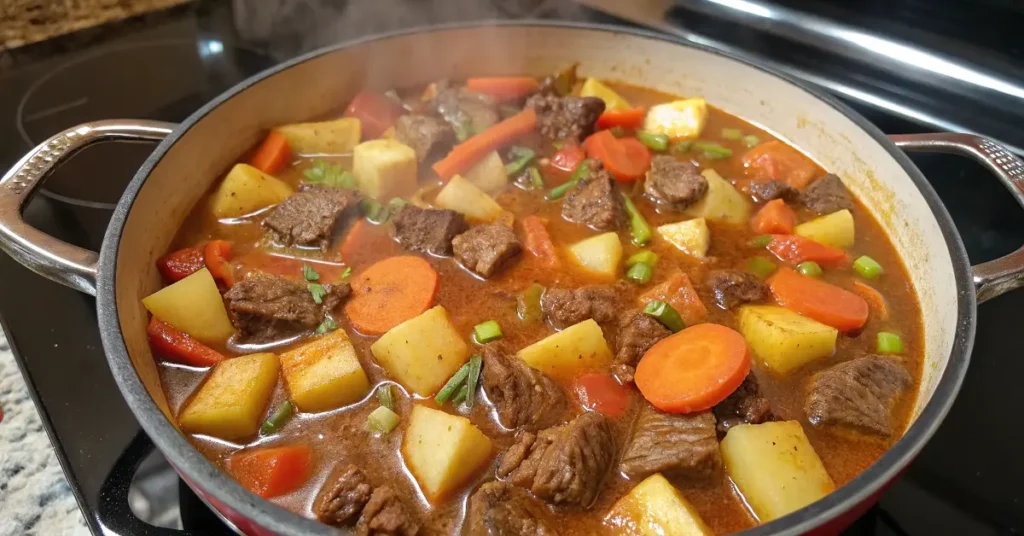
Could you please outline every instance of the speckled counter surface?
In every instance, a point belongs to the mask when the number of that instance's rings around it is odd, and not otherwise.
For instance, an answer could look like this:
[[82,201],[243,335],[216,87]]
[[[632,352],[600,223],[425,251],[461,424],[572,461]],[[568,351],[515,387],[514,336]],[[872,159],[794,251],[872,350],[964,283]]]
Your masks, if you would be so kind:
[[73,536],[85,536],[89,533],[77,504],[57,459],[6,339],[0,330],[0,404],[5,414],[0,426],[0,536],[18,536],[27,534]]

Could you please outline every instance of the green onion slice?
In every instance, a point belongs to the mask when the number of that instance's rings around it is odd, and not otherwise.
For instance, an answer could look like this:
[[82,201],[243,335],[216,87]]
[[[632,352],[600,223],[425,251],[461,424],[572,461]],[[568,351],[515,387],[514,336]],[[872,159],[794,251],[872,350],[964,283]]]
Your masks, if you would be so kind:
[[294,408],[291,401],[285,401],[274,410],[261,425],[260,429],[260,433],[266,435],[275,433],[281,429],[291,418],[294,414]]
[[636,134],[636,139],[653,151],[662,152],[667,150],[669,145],[669,137],[664,134],[656,134],[644,131],[638,131]]
[[485,344],[499,339],[503,337],[503,333],[499,324],[493,320],[489,320],[474,326],[473,331],[474,337],[477,342],[481,344]]
[[389,433],[396,428],[399,423],[399,415],[393,411],[384,406],[380,406],[368,415],[367,422],[367,428],[372,431],[384,434]]
[[898,354],[903,352],[904,348],[900,335],[889,332],[879,332],[877,335],[877,349],[879,353],[888,354]]
[[376,393],[379,404],[393,411],[395,408],[395,404],[392,386],[391,384],[384,384],[379,386]]
[[469,374],[469,364],[467,363],[460,368],[448,381],[437,394],[435,397],[435,402],[440,405],[448,401],[465,382]]
[[865,255],[860,257],[854,261],[853,266],[854,270],[862,277],[866,279],[875,279],[885,272],[884,271],[881,265],[871,257]]
[[482,367],[482,356],[476,355],[469,360],[469,371],[466,384],[467,390],[467,396],[465,400],[467,407],[471,408],[475,401],[475,396]]

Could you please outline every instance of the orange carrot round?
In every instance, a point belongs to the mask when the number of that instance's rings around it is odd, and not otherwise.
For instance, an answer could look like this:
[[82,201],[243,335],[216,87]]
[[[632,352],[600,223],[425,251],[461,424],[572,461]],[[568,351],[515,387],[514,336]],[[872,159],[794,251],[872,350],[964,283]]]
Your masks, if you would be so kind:
[[780,305],[844,332],[860,329],[867,320],[869,309],[867,302],[858,295],[821,280],[804,276],[788,268],[781,268],[768,282],[769,287]]
[[352,296],[344,308],[353,328],[364,334],[371,335],[381,335],[397,325],[420,314],[433,306],[439,286],[439,275],[426,260],[415,256],[399,256],[385,259],[374,264],[352,279]]
[[269,174],[273,174],[285,167],[292,159],[293,155],[287,138],[277,130],[272,130],[268,135],[252,157],[251,164],[258,169]]
[[228,461],[228,471],[241,485],[261,497],[268,498],[284,494],[299,488],[308,480],[312,472],[312,450],[305,443],[278,447],[264,448],[242,451],[231,456]]
[[751,367],[748,347],[742,336],[730,328],[716,324],[699,324],[685,329],[658,342],[647,351],[639,363],[634,378],[635,383],[647,401],[660,410],[673,413],[690,413],[710,408],[722,401],[738,388],[749,372]]

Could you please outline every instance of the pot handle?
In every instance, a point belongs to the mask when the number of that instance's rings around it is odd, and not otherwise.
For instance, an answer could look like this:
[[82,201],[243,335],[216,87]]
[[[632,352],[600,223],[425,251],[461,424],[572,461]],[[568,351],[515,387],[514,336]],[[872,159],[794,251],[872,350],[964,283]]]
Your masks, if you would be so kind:
[[28,225],[22,217],[22,209],[38,187],[50,172],[78,151],[96,142],[116,140],[127,141],[160,141],[171,133],[175,125],[159,121],[139,120],[105,120],[85,123],[60,132],[37,146],[15,164],[0,180],[0,248],[22,265],[47,278],[85,293],[95,296],[98,258],[98,253],[59,240]]
[[[1024,207],[1024,162],[999,144],[989,139],[971,134],[955,133],[928,133],[924,134],[893,135],[889,138],[899,147],[908,151],[960,154],[974,159],[983,165],[1003,183],[1021,206]],[[983,302],[1024,285],[1024,246],[1008,255],[976,265],[972,268],[978,303]]]

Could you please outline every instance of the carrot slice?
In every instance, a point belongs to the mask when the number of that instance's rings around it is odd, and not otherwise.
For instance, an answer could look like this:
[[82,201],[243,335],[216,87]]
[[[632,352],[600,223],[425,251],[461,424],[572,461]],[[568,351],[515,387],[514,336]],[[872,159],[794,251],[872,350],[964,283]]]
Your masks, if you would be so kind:
[[527,77],[484,77],[467,79],[466,87],[470,91],[488,95],[499,101],[511,101],[520,99],[533,93],[540,89],[540,84],[535,78]]
[[258,169],[269,174],[273,174],[280,170],[292,160],[293,154],[290,148],[287,138],[277,130],[272,130],[268,135],[252,157],[251,164]]
[[739,333],[722,325],[706,323],[687,328],[658,342],[647,351],[639,363],[635,375],[635,383],[645,399],[660,410],[673,413],[687,413],[704,410],[712,407],[723,400],[739,387],[751,368],[748,345]]
[[877,317],[882,320],[888,319],[888,311],[886,301],[884,297],[880,292],[869,285],[859,280],[854,279],[853,284],[854,290],[864,298],[868,303],[870,307],[874,310]]
[[206,346],[186,333],[180,331],[152,316],[147,328],[147,333],[150,344],[155,353],[173,362],[196,367],[210,367],[225,359],[224,355]]
[[202,248],[200,247],[186,248],[172,252],[158,259],[157,264],[158,269],[166,280],[170,282],[175,282],[188,276],[199,270],[205,266]]
[[278,496],[300,488],[312,475],[313,455],[309,446],[302,444],[265,448],[242,451],[231,456],[228,461],[228,471],[241,485],[260,496],[266,498]]
[[695,290],[689,277],[682,273],[677,273],[661,284],[651,289],[640,296],[641,305],[656,300],[665,301],[677,311],[686,325],[691,325],[699,323],[704,320],[708,312],[706,307]]
[[574,381],[574,390],[581,406],[589,410],[598,412],[615,419],[620,416],[628,409],[630,402],[630,391],[609,375],[604,373],[588,373],[580,376]]
[[345,312],[354,328],[363,334],[372,335],[381,335],[397,325],[424,312],[434,304],[439,285],[438,274],[426,260],[415,256],[399,256],[385,259],[374,264],[354,278],[352,282],[352,296],[345,307]]
[[223,240],[213,240],[206,244],[204,248],[204,256],[205,264],[214,278],[222,283],[229,288],[234,284],[234,276],[232,268],[230,264],[232,246],[231,242]]
[[751,222],[751,226],[754,232],[758,234],[792,234],[797,221],[796,213],[781,199],[776,199],[769,202],[761,208],[753,218]]
[[609,130],[602,130],[588,137],[584,142],[584,147],[590,157],[600,160],[605,168],[620,181],[632,181],[641,178],[650,166],[651,156],[649,149],[640,142],[634,138],[616,138]]
[[599,129],[609,129],[617,126],[622,128],[637,129],[642,126],[646,115],[646,110],[643,108],[632,108],[624,110],[607,110],[600,115],[596,124]]
[[455,175],[467,170],[492,151],[500,148],[518,138],[533,131],[537,122],[537,115],[533,108],[526,108],[521,112],[487,128],[482,132],[471,137],[453,148],[447,156],[433,165],[433,169],[442,180],[446,181]]
[[556,268],[560,265],[559,259],[554,245],[546,228],[543,221],[539,217],[530,215],[523,219],[522,223],[524,231],[524,248],[549,267]]
[[772,179],[786,183],[800,191],[805,187],[819,174],[819,170],[813,161],[792,147],[778,140],[774,140],[759,145],[746,152],[742,159],[746,175],[753,179]]
[[774,255],[784,262],[792,264],[797,264],[808,261],[813,261],[826,268],[838,268],[846,266],[849,260],[846,254],[843,250],[822,244],[807,238],[795,235],[773,235],[772,241],[767,247]]
[[768,285],[780,305],[844,332],[852,331],[861,328],[867,320],[869,309],[867,302],[856,294],[821,280],[804,276],[789,268],[783,267],[769,279]]

